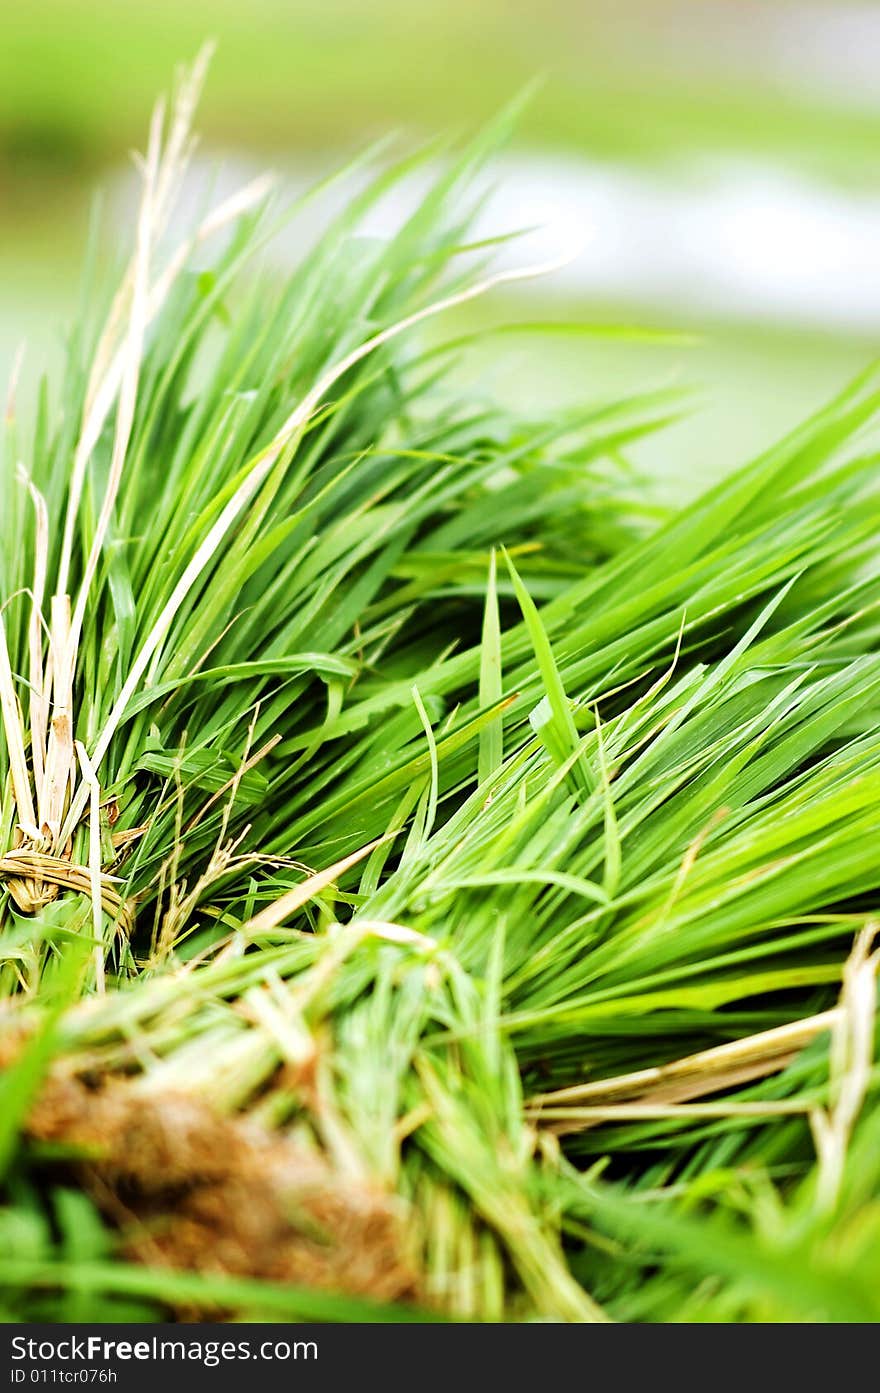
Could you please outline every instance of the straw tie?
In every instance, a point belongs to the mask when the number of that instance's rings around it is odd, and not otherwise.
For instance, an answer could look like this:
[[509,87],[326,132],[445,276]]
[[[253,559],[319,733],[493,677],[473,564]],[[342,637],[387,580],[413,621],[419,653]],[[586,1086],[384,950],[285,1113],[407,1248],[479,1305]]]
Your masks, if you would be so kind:
[[[92,898],[93,878],[88,868],[71,862],[66,858],[31,849],[21,848],[8,853],[0,859],[0,883],[4,883],[17,907],[23,914],[32,915],[47,907],[63,890]],[[116,887],[113,878],[102,872],[99,879],[101,907],[126,933],[130,931],[132,923],[132,908]]]

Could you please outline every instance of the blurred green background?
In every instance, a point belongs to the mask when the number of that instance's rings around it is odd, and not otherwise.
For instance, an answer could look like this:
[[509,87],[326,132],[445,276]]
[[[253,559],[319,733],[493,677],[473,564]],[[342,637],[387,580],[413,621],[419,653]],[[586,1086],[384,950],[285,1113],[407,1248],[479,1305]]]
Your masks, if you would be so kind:
[[[473,365],[499,388],[543,406],[680,381],[702,388],[697,412],[659,445],[665,467],[694,484],[766,442],[833,391],[876,353],[880,327],[880,5],[807,0],[298,0],[150,0],[35,0],[4,8],[0,41],[0,373],[5,380],[19,339],[28,339],[28,381],[56,355],[65,318],[72,314],[93,191],[104,186],[112,235],[122,242],[125,219],[124,176],[130,147],[142,144],[152,100],[209,35],[219,42],[198,121],[206,159],[222,158],[247,172],[269,163],[296,183],[330,170],[376,135],[395,128],[403,140],[474,128],[538,73],[544,81],[522,117],[514,146],[495,172],[500,194],[489,211],[497,230],[545,220],[552,230],[540,245],[579,245],[576,265],[527,295],[527,315],[599,323],[615,320],[698,332],[693,343],[643,345],[562,335],[541,340],[538,353],[524,341],[498,341]],[[498,300],[480,314],[523,318],[523,304]]]

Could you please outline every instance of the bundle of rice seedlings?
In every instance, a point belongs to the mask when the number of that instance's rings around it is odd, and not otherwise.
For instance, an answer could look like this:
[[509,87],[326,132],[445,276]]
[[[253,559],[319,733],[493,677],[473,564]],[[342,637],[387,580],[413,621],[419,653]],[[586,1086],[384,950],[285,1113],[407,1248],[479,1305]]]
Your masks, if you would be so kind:
[[[421,323],[509,278],[480,271],[481,250],[467,246],[471,175],[509,123],[506,117],[441,172],[417,209],[388,243],[360,235],[363,219],[417,161],[383,171],[354,196],[285,284],[245,275],[274,218],[263,179],[211,209],[178,245],[166,236],[192,149],[190,123],[205,59],[182,79],[170,117],[158,106],[141,166],[142,192],[135,252],[103,321],[94,313],[104,296],[89,279],[56,408],[45,391],[30,436],[8,411],[0,540],[0,705],[2,992],[38,991],[47,962],[71,934],[92,933],[95,951],[86,987],[161,961],[199,927],[210,931],[229,905],[259,900],[265,866],[302,874],[301,809],[316,808],[351,765],[373,784],[443,711],[443,698],[413,699],[413,683],[451,648],[478,641],[485,562],[493,542],[528,548],[523,563],[540,592],[549,593],[643,527],[626,478],[606,462],[612,447],[663,422],[670,404],[642,397],[595,407],[554,422],[522,421],[446,390],[448,360],[411,337]],[[381,731],[381,747],[339,749],[338,729]],[[210,270],[197,269],[201,246],[231,230]],[[449,739],[453,747],[469,741],[488,718],[479,716]],[[609,507],[617,520],[607,531],[599,521]]]
[[[670,403],[639,397],[554,424],[527,425],[448,403],[429,353],[410,349],[400,327],[432,312],[432,282],[462,244],[461,226],[440,222],[478,148],[389,245],[339,259],[357,207],[299,270],[275,319],[250,300],[219,324],[253,229],[231,244],[213,281],[182,280],[147,337],[150,276],[137,259],[123,292],[130,327],[96,362],[120,363],[114,440],[92,433],[74,454],[41,427],[30,473],[39,527],[27,547],[24,614],[7,604],[1,678],[8,771],[4,986],[9,998],[1,1156],[20,1191],[41,1158],[65,1152],[65,1176],[116,1231],[116,1262],[106,1261],[107,1234],[75,1263],[49,1250],[18,1203],[31,1247],[0,1262],[0,1288],[26,1304],[41,1290],[105,1301],[157,1294],[178,1308],[269,1314],[440,1313],[485,1319],[876,1319],[875,1013],[878,759],[877,375],[867,374],[781,444],[658,524],[598,462],[670,413]],[[29,659],[30,734],[24,734],[13,657]],[[42,597],[54,587],[48,660],[40,640]],[[63,717],[75,717],[80,772],[71,788],[71,752]],[[67,769],[47,819],[47,769]],[[89,601],[63,602],[74,567]],[[77,374],[83,403],[107,399]],[[151,499],[158,528],[138,528]]]

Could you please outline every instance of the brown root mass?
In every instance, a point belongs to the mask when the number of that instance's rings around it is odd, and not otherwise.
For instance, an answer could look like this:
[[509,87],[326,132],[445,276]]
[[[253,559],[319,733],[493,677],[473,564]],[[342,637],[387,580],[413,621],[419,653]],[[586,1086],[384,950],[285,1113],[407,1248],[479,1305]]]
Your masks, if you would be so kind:
[[418,1299],[418,1286],[412,1264],[406,1259],[399,1204],[380,1190],[337,1175],[321,1155],[243,1120],[219,1116],[201,1100],[181,1094],[151,1095],[119,1080],[94,1090],[77,1078],[51,1077],[28,1120],[27,1130],[32,1139],[71,1146],[85,1155],[75,1166],[80,1180],[106,1215],[122,1229],[125,1256],[151,1265],[264,1278],[388,1301]]

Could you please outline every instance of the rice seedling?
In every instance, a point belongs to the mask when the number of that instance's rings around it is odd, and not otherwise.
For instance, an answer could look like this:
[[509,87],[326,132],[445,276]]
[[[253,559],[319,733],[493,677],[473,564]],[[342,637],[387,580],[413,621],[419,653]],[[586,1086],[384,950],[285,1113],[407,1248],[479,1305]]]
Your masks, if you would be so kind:
[[[409,164],[379,176],[331,228],[284,288],[239,289],[245,263],[271,222],[261,183],[208,216],[184,246],[159,257],[171,194],[184,164],[198,72],[184,84],[166,138],[158,115],[146,159],[137,251],[102,333],[82,325],[72,344],[59,424],[44,401],[28,450],[13,417],[7,435],[0,655],[4,755],[2,953],[6,1069],[0,1142],[13,1254],[0,1262],[0,1294],[17,1311],[157,1299],[178,1309],[324,1318],[405,1318],[421,1311],[485,1320],[876,1319],[875,1011],[880,697],[877,426],[880,384],[872,369],[791,436],[667,518],[657,517],[617,458],[629,441],[668,422],[679,403],[643,393],[548,422],[519,420],[449,393],[443,354],[410,336],[422,321],[495,283],[487,267],[466,272],[468,181],[508,117],[441,174],[422,206],[387,245],[358,241],[359,219]],[[210,274],[187,271],[196,241],[243,217]]]
[[[32,439],[24,441],[12,407],[5,454],[0,689],[3,717],[2,913],[34,914],[50,937],[77,931],[87,908],[96,947],[91,980],[100,987],[108,969],[130,971],[134,922],[154,964],[193,927],[195,913],[209,896],[259,893],[260,867],[299,852],[287,829],[295,806],[317,803],[326,774],[322,738],[291,748],[304,731],[343,720],[352,704],[399,713],[397,735],[387,721],[384,760],[421,730],[409,679],[478,627],[482,562],[492,541],[537,548],[529,568],[540,586],[554,588],[584,564],[583,537],[573,542],[575,519],[584,523],[588,555],[605,556],[639,523],[624,480],[590,465],[612,442],[657,426],[668,407],[643,399],[602,406],[560,423],[516,422],[482,403],[449,399],[431,359],[405,340],[404,331],[494,283],[469,269],[462,202],[473,167],[504,133],[505,119],[445,172],[389,246],[359,236],[360,221],[414,162],[381,173],[334,222],[279,295],[277,285],[238,290],[242,272],[272,221],[262,179],[209,212],[178,247],[162,241],[191,149],[189,126],[205,59],[184,80],[166,129],[158,108],[142,170],[143,192],[136,250],[102,328],[88,312],[71,340],[59,417],[44,394]],[[10,940],[3,990],[37,989],[46,952],[26,930]],[[230,226],[236,228],[210,272],[188,269],[198,247]],[[618,493],[618,529],[603,536],[599,513]],[[503,482],[504,508],[490,509]],[[102,302],[89,282],[86,304]]]

